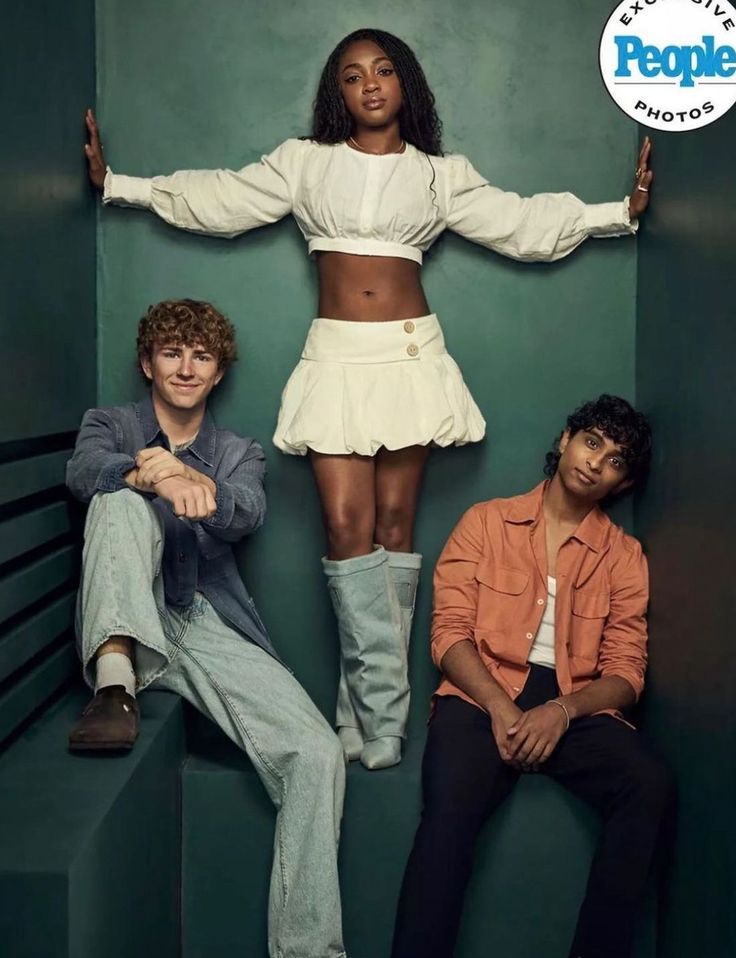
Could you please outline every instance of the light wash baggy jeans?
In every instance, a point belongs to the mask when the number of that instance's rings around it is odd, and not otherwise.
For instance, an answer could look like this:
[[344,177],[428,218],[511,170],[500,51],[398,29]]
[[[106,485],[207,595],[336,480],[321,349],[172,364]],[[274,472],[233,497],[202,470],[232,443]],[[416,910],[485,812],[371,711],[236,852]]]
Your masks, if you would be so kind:
[[[90,504],[85,531],[83,574],[78,603],[77,632],[86,681],[94,686],[94,653],[111,634],[135,637],[137,686],[169,690],[180,694],[214,722],[247,753],[277,810],[268,917],[270,958],[338,958],[343,955],[337,853],[345,783],[344,756],[337,737],[292,674],[265,651],[230,628],[200,593],[188,608],[166,607],[160,570],[163,550],[162,528],[149,501],[132,490],[96,495]],[[252,957],[244,941],[243,956]]]

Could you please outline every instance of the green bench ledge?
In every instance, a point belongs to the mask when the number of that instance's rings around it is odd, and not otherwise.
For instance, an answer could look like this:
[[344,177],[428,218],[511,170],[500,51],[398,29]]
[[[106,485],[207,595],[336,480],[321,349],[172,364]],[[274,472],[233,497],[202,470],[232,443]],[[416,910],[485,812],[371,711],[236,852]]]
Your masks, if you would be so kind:
[[[115,958],[144,953],[166,958],[230,958],[235,955],[266,957],[266,907],[272,850],[274,811],[247,758],[215,729],[187,708],[191,745],[187,759],[181,701],[165,692],[145,693],[141,698],[141,735],[132,753],[114,756],[70,755],[65,740],[89,693],[78,688],[47,709],[0,757],[0,938],[3,958]],[[484,958],[493,953],[509,958],[554,958],[567,952],[595,841],[596,823],[588,809],[542,776],[525,777],[482,834],[456,958]],[[350,958],[388,958],[395,906],[403,871],[420,812],[421,736],[409,740],[401,766],[371,773],[354,763],[349,768],[340,860],[346,944]],[[652,914],[644,923],[636,958],[655,956]]]
[[[553,958],[567,956],[597,834],[597,820],[587,807],[543,776],[526,776],[483,831],[478,847],[456,958]],[[225,958],[246,953],[249,958],[265,958],[267,897],[272,850],[274,810],[248,759],[218,733],[195,719],[189,755],[182,772],[182,862],[183,958]],[[400,766],[370,773],[356,763],[350,764],[341,842],[340,862],[345,942],[349,958],[389,958],[394,914],[402,876],[420,814],[423,735],[409,740]],[[653,906],[646,908],[636,958],[651,958],[655,955]]]
[[176,696],[157,691],[143,696],[141,734],[131,753],[102,755],[71,755],[67,749],[67,734],[90,694],[80,686],[67,693],[29,726],[0,756],[0,950],[4,958],[128,958],[133,954],[154,954],[161,958],[180,956],[179,871],[180,837],[180,769],[185,755],[182,704]]

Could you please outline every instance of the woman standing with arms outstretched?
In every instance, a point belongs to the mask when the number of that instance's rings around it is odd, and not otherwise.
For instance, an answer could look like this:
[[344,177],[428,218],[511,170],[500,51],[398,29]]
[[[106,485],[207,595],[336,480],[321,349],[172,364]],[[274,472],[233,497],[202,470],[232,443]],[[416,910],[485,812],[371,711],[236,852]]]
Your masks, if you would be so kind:
[[93,114],[88,112],[89,143],[85,146],[92,182],[104,192],[104,202],[150,209],[173,225],[196,232],[231,237],[293,214],[316,260],[319,280],[318,319],[314,319],[299,363],[284,389],[274,441],[285,454],[309,455],[322,504],[329,551],[323,563],[339,628],[342,661],[336,725],[347,756],[373,769],[399,762],[408,711],[407,648],[421,557],[411,550],[418,490],[430,447],[480,441],[486,425],[445,345],[437,317],[431,313],[420,282],[422,255],[446,227],[507,256],[523,260],[555,260],[568,254],[589,236],[614,236],[634,232],[636,219],[646,208],[652,174],[647,170],[650,142],[643,145],[630,200],[588,206],[570,194],[541,194],[527,199],[493,188],[461,155],[442,155],[440,123],[422,69],[407,45],[387,32],[370,29],[357,31],[343,39],[328,58],[319,83],[310,138],[286,140],[270,154],[240,170],[186,171],[152,179],[118,176],[107,170]]

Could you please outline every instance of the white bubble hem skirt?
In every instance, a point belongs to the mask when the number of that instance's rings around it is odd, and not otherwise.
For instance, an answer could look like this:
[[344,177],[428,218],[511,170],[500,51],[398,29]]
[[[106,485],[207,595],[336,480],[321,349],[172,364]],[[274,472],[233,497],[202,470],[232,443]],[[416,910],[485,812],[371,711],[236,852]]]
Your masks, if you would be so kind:
[[304,456],[309,448],[320,453],[374,455],[382,447],[391,450],[432,443],[442,447],[480,441],[485,433],[485,422],[464,381],[459,368],[447,351],[438,318],[433,314],[413,319],[384,322],[356,322],[319,318],[312,322],[300,361],[283,389],[274,443],[283,453]]

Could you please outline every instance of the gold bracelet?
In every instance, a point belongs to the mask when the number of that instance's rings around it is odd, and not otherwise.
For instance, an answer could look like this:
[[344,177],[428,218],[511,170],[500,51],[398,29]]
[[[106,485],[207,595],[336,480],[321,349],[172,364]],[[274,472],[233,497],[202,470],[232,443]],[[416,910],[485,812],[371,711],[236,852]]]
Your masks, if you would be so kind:
[[556,699],[551,699],[553,700],[548,700],[546,704],[554,704],[561,708],[565,714],[566,720],[566,725],[565,732],[569,731],[570,723],[570,716],[568,711],[565,705],[560,701]]

